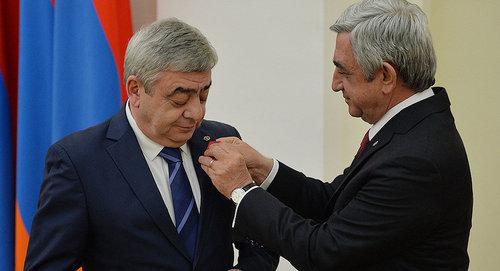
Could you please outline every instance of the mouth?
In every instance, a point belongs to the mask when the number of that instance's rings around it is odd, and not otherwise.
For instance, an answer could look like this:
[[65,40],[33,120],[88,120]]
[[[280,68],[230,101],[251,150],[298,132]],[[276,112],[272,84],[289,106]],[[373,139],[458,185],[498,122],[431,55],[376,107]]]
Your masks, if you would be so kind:
[[187,126],[177,126],[180,131],[185,132],[189,132],[195,129],[196,127],[196,125],[191,125]]

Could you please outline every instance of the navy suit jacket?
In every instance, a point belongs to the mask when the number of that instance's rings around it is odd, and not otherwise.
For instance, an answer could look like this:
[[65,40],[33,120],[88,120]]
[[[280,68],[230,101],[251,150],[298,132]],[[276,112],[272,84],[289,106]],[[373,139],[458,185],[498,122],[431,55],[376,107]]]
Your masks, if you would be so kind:
[[[36,214],[34,218],[24,270],[75,270],[81,265],[87,270],[227,270],[233,266],[233,251],[230,228],[235,204],[218,193],[198,162],[198,158],[207,147],[207,140],[225,136],[240,136],[232,126],[212,121],[204,121],[188,142],[201,190],[200,224],[195,258],[191,261],[185,251],[143,155],[135,135],[126,118],[125,111],[123,107],[119,113],[104,123],[70,135],[51,146],[46,157],[45,173]],[[261,248],[242,243],[240,247],[239,268],[246,270],[274,270],[278,260],[271,257]]]
[[248,193],[239,204],[234,233],[241,237],[249,237],[278,252],[300,270],[467,270],[469,261],[467,251],[468,238],[471,225],[472,203],[471,175],[464,147],[455,126],[448,97],[444,88],[434,88],[435,95],[406,108],[396,115],[375,135],[364,152],[339,176],[332,183],[323,183],[281,164],[276,177],[267,192],[261,189],[256,189]]

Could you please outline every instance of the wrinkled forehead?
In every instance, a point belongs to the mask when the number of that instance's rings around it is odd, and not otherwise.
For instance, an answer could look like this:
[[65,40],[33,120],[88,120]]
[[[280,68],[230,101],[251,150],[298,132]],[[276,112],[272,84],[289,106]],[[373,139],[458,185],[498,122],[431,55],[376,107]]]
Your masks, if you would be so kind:
[[157,83],[165,87],[180,87],[188,89],[199,90],[207,89],[211,86],[212,82],[211,75],[211,71],[205,72],[185,72],[167,71],[159,73]]

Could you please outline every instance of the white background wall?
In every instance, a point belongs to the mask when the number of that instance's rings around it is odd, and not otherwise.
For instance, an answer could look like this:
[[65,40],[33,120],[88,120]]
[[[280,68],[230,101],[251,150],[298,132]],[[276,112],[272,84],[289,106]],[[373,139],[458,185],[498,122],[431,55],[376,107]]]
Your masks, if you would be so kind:
[[[323,177],[324,152],[323,135],[323,95],[330,87],[324,84],[324,73],[323,64],[326,58],[332,58],[324,55],[324,35],[329,29],[323,18],[323,1],[258,0],[246,1],[212,0],[163,0],[157,2],[157,18],[176,17],[199,28],[207,37],[218,51],[219,62],[213,72],[213,83],[207,107],[207,119],[213,119],[229,123],[237,127],[244,139],[267,155],[276,157],[294,167],[301,169],[308,174],[319,178]],[[279,270],[293,270],[283,259]]]

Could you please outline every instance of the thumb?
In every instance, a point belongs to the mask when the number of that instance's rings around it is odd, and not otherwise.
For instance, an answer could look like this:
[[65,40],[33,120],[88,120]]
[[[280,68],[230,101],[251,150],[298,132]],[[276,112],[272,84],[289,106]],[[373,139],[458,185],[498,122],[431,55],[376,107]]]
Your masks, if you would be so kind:
[[217,139],[217,142],[223,142],[231,144],[237,143],[241,141],[239,138],[235,137],[222,137]]

